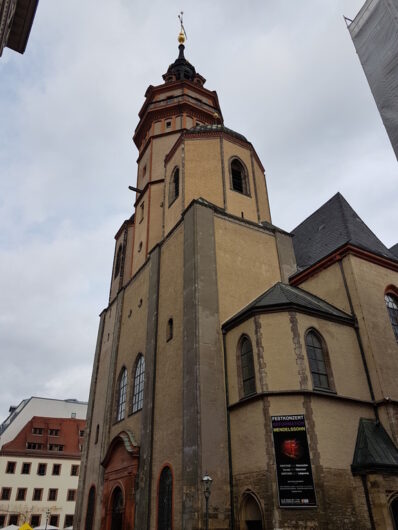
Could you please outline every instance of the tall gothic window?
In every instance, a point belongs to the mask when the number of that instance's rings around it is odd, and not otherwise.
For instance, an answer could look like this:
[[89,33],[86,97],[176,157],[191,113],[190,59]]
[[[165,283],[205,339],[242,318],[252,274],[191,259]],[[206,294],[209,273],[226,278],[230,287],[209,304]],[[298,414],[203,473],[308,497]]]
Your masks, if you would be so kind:
[[231,189],[245,195],[249,195],[248,175],[246,170],[242,163],[235,157],[230,164],[230,175]]
[[161,473],[159,481],[158,498],[158,530],[172,530],[172,500],[173,486],[172,475],[171,471],[169,467],[164,467]]
[[116,279],[120,273],[121,271],[121,265],[123,249],[123,245],[121,243],[118,248],[117,253],[115,266],[114,277]]
[[126,403],[127,383],[127,372],[126,368],[123,368],[120,374],[119,378],[118,391],[118,395],[116,417],[117,422],[125,418],[125,414]]
[[132,407],[132,413],[136,412],[142,409],[143,405],[144,388],[145,378],[145,359],[141,353],[136,364],[134,379],[133,396]]
[[326,348],[323,340],[319,334],[312,330],[310,330],[306,335],[305,341],[308,359],[312,377],[314,389],[331,390],[331,387],[327,364],[327,355]]
[[92,530],[94,517],[95,501],[95,488],[96,487],[92,486],[89,491],[87,505],[86,517],[85,521],[85,525],[84,529],[87,530]]
[[398,343],[398,299],[395,295],[391,293],[387,293],[385,296],[385,301],[391,323],[394,333],[395,337]]
[[178,198],[179,194],[179,169],[180,168],[176,167],[173,172],[170,180],[169,187],[169,206],[171,206],[174,201]]
[[243,397],[245,397],[255,393],[256,391],[255,378],[255,374],[252,345],[250,339],[244,335],[240,342],[240,353],[241,375],[243,391]]

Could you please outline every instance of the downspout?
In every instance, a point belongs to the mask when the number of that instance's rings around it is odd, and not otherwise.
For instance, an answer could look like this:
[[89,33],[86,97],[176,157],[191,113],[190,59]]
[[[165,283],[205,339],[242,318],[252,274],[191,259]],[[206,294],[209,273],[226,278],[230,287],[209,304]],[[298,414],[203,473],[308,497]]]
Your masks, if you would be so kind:
[[230,519],[230,530],[234,530],[235,526],[234,504],[233,485],[232,457],[231,438],[230,422],[229,401],[229,391],[227,369],[226,339],[226,332],[223,328],[222,333],[223,340],[224,360],[224,367],[225,389],[226,400],[227,422],[228,453],[229,475],[230,497],[231,514]]
[[368,487],[367,483],[367,479],[366,475],[361,475],[361,478],[363,486],[366,502],[368,512],[371,526],[371,530],[376,530],[376,528],[371,505]]
[[360,334],[358,322],[353,306],[352,300],[349,289],[341,257],[338,261],[344,285],[350,308],[351,314],[354,318],[354,326],[355,332],[361,355],[362,361],[364,368],[368,386],[371,398],[373,405],[376,420],[379,424],[379,417],[378,408],[375,402],[375,397],[373,388],[368,367],[364,350],[363,345]]

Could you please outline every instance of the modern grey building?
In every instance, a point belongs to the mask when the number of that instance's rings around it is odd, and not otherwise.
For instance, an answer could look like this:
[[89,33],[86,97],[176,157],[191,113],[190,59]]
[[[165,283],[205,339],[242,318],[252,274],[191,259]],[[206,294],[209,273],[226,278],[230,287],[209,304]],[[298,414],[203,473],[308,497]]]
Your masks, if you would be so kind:
[[367,0],[349,27],[349,31],[385,127],[395,153],[398,160],[398,4],[397,0]]

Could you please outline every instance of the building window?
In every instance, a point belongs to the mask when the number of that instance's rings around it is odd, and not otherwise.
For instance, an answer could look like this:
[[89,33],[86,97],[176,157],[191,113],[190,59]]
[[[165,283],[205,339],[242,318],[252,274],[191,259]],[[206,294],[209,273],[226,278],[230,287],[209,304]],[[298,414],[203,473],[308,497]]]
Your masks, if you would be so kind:
[[144,217],[144,201],[140,206],[140,218],[139,222],[141,223],[143,221]]
[[172,122],[170,121],[166,121],[166,128],[171,128]]
[[143,244],[141,240],[138,247],[138,252],[140,253],[142,250]]
[[72,465],[71,468],[71,476],[78,476],[79,474],[79,465]]
[[173,172],[170,179],[169,188],[169,207],[171,206],[178,197],[179,195],[179,169],[177,166],[173,171]]
[[53,428],[48,430],[50,431],[48,432],[50,436],[56,436],[58,437],[60,433],[60,429],[55,429]]
[[166,340],[169,341],[173,338],[173,320],[171,317],[168,321],[167,327],[167,331]]
[[16,462],[9,461],[8,463],[7,461],[6,472],[8,474],[15,474]]
[[41,501],[42,497],[43,489],[41,488],[34,488],[33,493],[32,500],[35,501]]
[[60,444],[49,444],[48,448],[49,448],[50,451],[55,451],[62,452],[64,450],[64,446]]
[[97,444],[99,439],[99,430],[100,428],[98,423],[96,427],[95,438],[95,442],[93,443]]
[[60,475],[61,468],[61,464],[53,464],[52,475],[60,476],[58,475]]
[[35,435],[42,435],[43,433],[43,428],[33,427],[32,432]]
[[64,529],[65,528],[73,527],[73,520],[74,516],[71,514],[67,514],[69,515],[65,515],[64,525]]
[[328,357],[325,343],[322,337],[318,333],[313,330],[309,330],[306,335],[305,340],[308,359],[312,378],[314,389],[327,390],[332,390],[329,377],[331,373],[328,369]]
[[19,501],[23,501],[27,498],[26,497],[27,488],[18,488],[17,493],[16,500]]
[[145,378],[145,360],[142,354],[140,354],[136,363],[135,373],[134,378],[133,397],[132,404],[132,412],[134,413],[142,409],[143,403],[144,388]]
[[54,488],[50,488],[48,491],[48,500],[51,501],[55,501],[57,500],[57,496],[58,490]]
[[117,390],[118,390],[117,399],[116,421],[120,421],[124,419],[125,415],[126,400],[127,384],[127,372],[126,368],[122,368],[119,379]]
[[394,294],[390,293],[385,293],[385,301],[386,305],[389,315],[392,327],[394,332],[395,338],[398,343],[398,298]]
[[92,530],[94,517],[95,501],[95,488],[96,487],[92,486],[89,491],[87,504],[87,508],[85,522],[85,526],[84,530]]
[[241,161],[234,157],[230,162],[230,181],[231,189],[245,195],[249,195],[249,191],[248,174],[246,169]]
[[117,253],[115,267],[114,275],[114,279],[116,279],[119,275],[121,271],[121,265],[123,249],[123,245],[121,243],[118,248]]
[[67,493],[67,501],[75,501],[76,495],[76,490],[72,489],[69,489]]
[[32,450],[41,450],[43,449],[43,445],[42,443],[28,442],[27,441],[26,448]]
[[49,525],[51,526],[58,527],[59,517],[59,515],[57,514],[52,514],[54,515],[50,515]]
[[172,475],[171,471],[169,467],[164,467],[161,473],[159,481],[158,496],[158,530],[172,530],[172,504],[173,484]]
[[1,491],[1,500],[10,500],[11,494],[11,488],[7,487],[3,487]]
[[24,462],[22,463],[21,474],[30,474],[31,464],[31,463]]
[[33,528],[39,526],[40,526],[41,516],[42,515],[36,514],[32,514],[30,520],[30,526]]
[[85,431],[83,430],[79,430],[79,437],[83,438],[85,434]]
[[43,463],[39,463],[37,469],[37,474],[41,476],[47,475],[46,474],[46,472],[47,464]]
[[6,516],[2,514],[0,514],[0,528],[3,528],[5,525]]
[[9,520],[8,524],[10,525],[14,525],[19,526],[18,522],[19,518],[19,515],[17,514],[10,514],[9,516]]
[[244,397],[249,396],[256,393],[255,373],[252,344],[250,340],[247,336],[243,336],[240,340],[238,351],[239,355],[240,367],[241,389],[241,396]]

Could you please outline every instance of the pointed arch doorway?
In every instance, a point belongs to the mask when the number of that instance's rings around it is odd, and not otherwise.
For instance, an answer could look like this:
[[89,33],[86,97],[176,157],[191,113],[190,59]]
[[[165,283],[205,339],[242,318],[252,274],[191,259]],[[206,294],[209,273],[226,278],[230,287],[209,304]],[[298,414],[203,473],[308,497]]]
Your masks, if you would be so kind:
[[240,515],[240,530],[264,530],[263,517],[261,509],[258,501],[252,493],[248,492],[244,494],[241,504]]
[[105,530],[134,530],[135,506],[135,485],[139,461],[139,449],[135,441],[133,434],[129,431],[121,431],[111,442],[102,464],[105,469],[104,479],[103,500],[102,504],[103,510],[101,528]]

